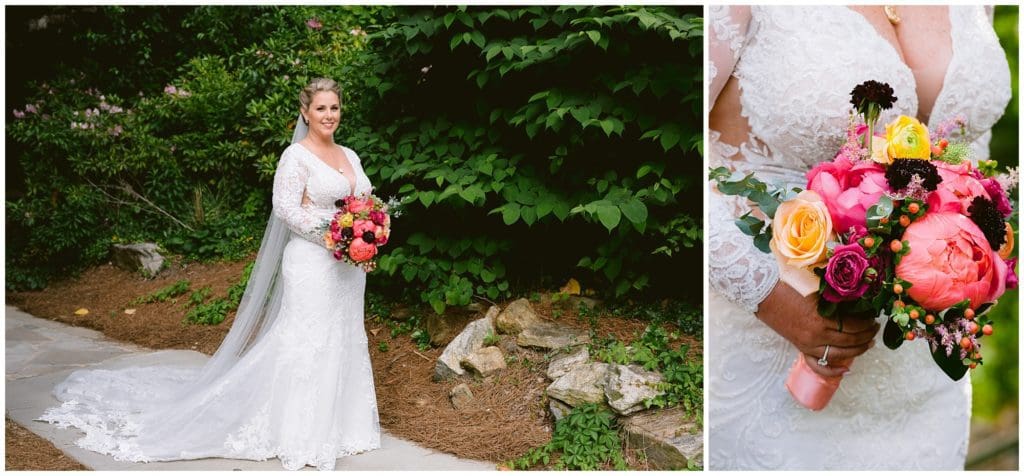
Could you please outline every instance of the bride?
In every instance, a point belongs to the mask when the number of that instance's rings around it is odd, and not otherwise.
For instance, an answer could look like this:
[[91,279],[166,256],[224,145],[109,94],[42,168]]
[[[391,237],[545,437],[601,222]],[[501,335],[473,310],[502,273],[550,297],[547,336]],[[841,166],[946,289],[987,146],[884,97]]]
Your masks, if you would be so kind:
[[333,138],[340,116],[340,87],[331,79],[316,79],[300,92],[301,113],[291,145],[282,154],[273,184],[273,210],[252,273],[229,334],[211,359],[192,365],[166,365],[168,351],[151,354],[123,368],[75,371],[53,391],[63,405],[49,409],[40,419],[65,427],[72,426],[86,432],[77,445],[125,461],[147,462],[215,457],[261,460],[277,457],[288,470],[310,465],[322,470],[333,470],[336,458],[380,448],[380,434],[371,366],[363,324],[365,275],[361,269],[333,259],[315,230],[336,212],[335,201],[348,195],[369,193],[373,189],[354,151],[335,144]]
[[[709,335],[709,469],[819,469],[963,469],[967,449],[971,402],[970,380],[952,381],[934,364],[923,340],[908,342],[895,352],[881,345],[878,323],[848,320],[842,328],[816,314],[814,294],[806,299],[780,280],[775,258],[758,251],[732,220],[750,209],[747,204],[712,191],[709,196]],[[966,135],[976,158],[987,158],[992,125],[1000,118],[1011,96],[1008,63],[991,26],[991,10],[980,6],[817,7],[711,6],[709,18],[710,134],[709,160],[712,167],[725,166],[780,185],[806,187],[805,172],[814,164],[831,159],[842,144],[850,110],[849,93],[858,83],[873,79],[891,85],[899,101],[879,119],[882,125],[901,114],[916,116],[932,128],[962,113],[967,123]],[[783,383],[795,358],[802,358],[821,375],[846,375],[828,407],[816,413],[797,405]],[[829,344],[828,361],[856,358],[847,366],[817,364]]]

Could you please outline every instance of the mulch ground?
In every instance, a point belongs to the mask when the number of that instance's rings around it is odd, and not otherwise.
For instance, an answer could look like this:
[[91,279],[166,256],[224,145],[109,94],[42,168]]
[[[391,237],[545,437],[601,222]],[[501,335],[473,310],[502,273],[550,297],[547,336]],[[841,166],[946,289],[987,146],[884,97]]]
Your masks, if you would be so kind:
[[5,470],[10,471],[52,471],[75,470],[86,470],[89,469],[67,456],[48,441],[38,436],[19,425],[7,417],[5,421]]
[[[553,425],[542,391],[549,383],[544,376],[547,357],[542,353],[504,345],[509,368],[488,378],[467,377],[443,382],[432,382],[435,363],[444,347],[419,350],[407,335],[392,336],[387,323],[378,316],[367,316],[366,324],[373,367],[381,424],[389,433],[456,456],[499,463],[520,456],[529,449],[549,441]],[[173,264],[155,279],[144,279],[137,274],[106,265],[88,270],[78,277],[55,283],[43,291],[7,293],[7,302],[39,317],[98,330],[111,338],[155,349],[187,349],[213,354],[233,322],[232,314],[221,324],[212,326],[183,323],[191,291],[210,286],[214,297],[225,296],[227,288],[239,280],[247,261],[241,262]],[[612,335],[621,340],[630,341],[645,330],[646,322],[603,316],[598,320],[597,333],[602,337]],[[576,316],[575,310],[542,300],[533,304],[539,316],[569,327],[588,329],[588,323]],[[135,300],[183,279],[190,280],[190,292],[162,303],[130,304]],[[452,407],[448,396],[451,388],[462,382],[467,383],[475,397],[468,407],[458,411]],[[675,344],[688,344],[693,354],[700,356],[702,347],[699,339],[683,335]],[[76,315],[75,311],[83,307],[90,312],[85,315]],[[8,468],[12,467],[10,446],[8,446]],[[124,309],[136,309],[133,315],[126,314]],[[386,341],[386,352],[378,345]]]

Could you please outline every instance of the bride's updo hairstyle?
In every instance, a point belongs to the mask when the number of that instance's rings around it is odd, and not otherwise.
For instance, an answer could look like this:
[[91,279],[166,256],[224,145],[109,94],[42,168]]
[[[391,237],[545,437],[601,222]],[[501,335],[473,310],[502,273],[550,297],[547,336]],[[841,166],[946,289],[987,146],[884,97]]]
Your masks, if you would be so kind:
[[316,78],[309,83],[300,93],[300,102],[303,110],[308,110],[314,96],[319,92],[334,92],[341,102],[341,94],[340,85],[334,80],[327,78]]

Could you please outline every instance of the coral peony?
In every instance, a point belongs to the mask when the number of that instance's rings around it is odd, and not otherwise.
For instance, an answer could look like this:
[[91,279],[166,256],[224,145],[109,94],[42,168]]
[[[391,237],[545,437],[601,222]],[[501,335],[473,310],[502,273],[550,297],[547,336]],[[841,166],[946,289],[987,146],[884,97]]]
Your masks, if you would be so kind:
[[349,244],[348,254],[351,259],[357,262],[364,262],[369,260],[375,256],[377,252],[377,247],[373,244],[367,243],[361,237],[357,237]]
[[896,267],[896,276],[914,284],[906,293],[926,309],[936,311],[945,309],[965,299],[970,299],[970,308],[976,308],[986,302],[990,302],[1002,295],[1005,290],[1007,271],[1006,263],[990,248],[986,239],[979,228],[968,218],[957,213],[937,212],[928,214],[911,224],[905,231],[903,239],[909,243],[910,250]]
[[345,199],[347,207],[347,211],[354,214],[357,214],[362,212],[371,210],[374,204],[373,200],[369,197],[361,199],[354,196],[350,196]]

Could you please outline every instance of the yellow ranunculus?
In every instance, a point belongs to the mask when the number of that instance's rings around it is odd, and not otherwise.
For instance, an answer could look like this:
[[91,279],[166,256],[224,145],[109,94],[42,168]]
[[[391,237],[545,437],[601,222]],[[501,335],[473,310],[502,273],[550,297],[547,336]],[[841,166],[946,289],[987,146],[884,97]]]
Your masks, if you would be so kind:
[[340,219],[338,224],[342,227],[349,227],[353,226],[354,216],[350,213],[345,213]]
[[780,204],[774,216],[772,249],[781,262],[791,266],[805,268],[824,262],[826,258],[826,244],[832,235],[832,221],[825,203],[815,191],[806,190],[801,192],[794,198]]
[[921,122],[914,118],[902,115],[886,126],[887,153],[890,158],[917,159],[930,160],[931,148],[928,130]]
[[886,165],[892,164],[893,160],[891,156],[888,153],[888,144],[884,138],[873,136],[872,141],[871,158],[874,162]]

